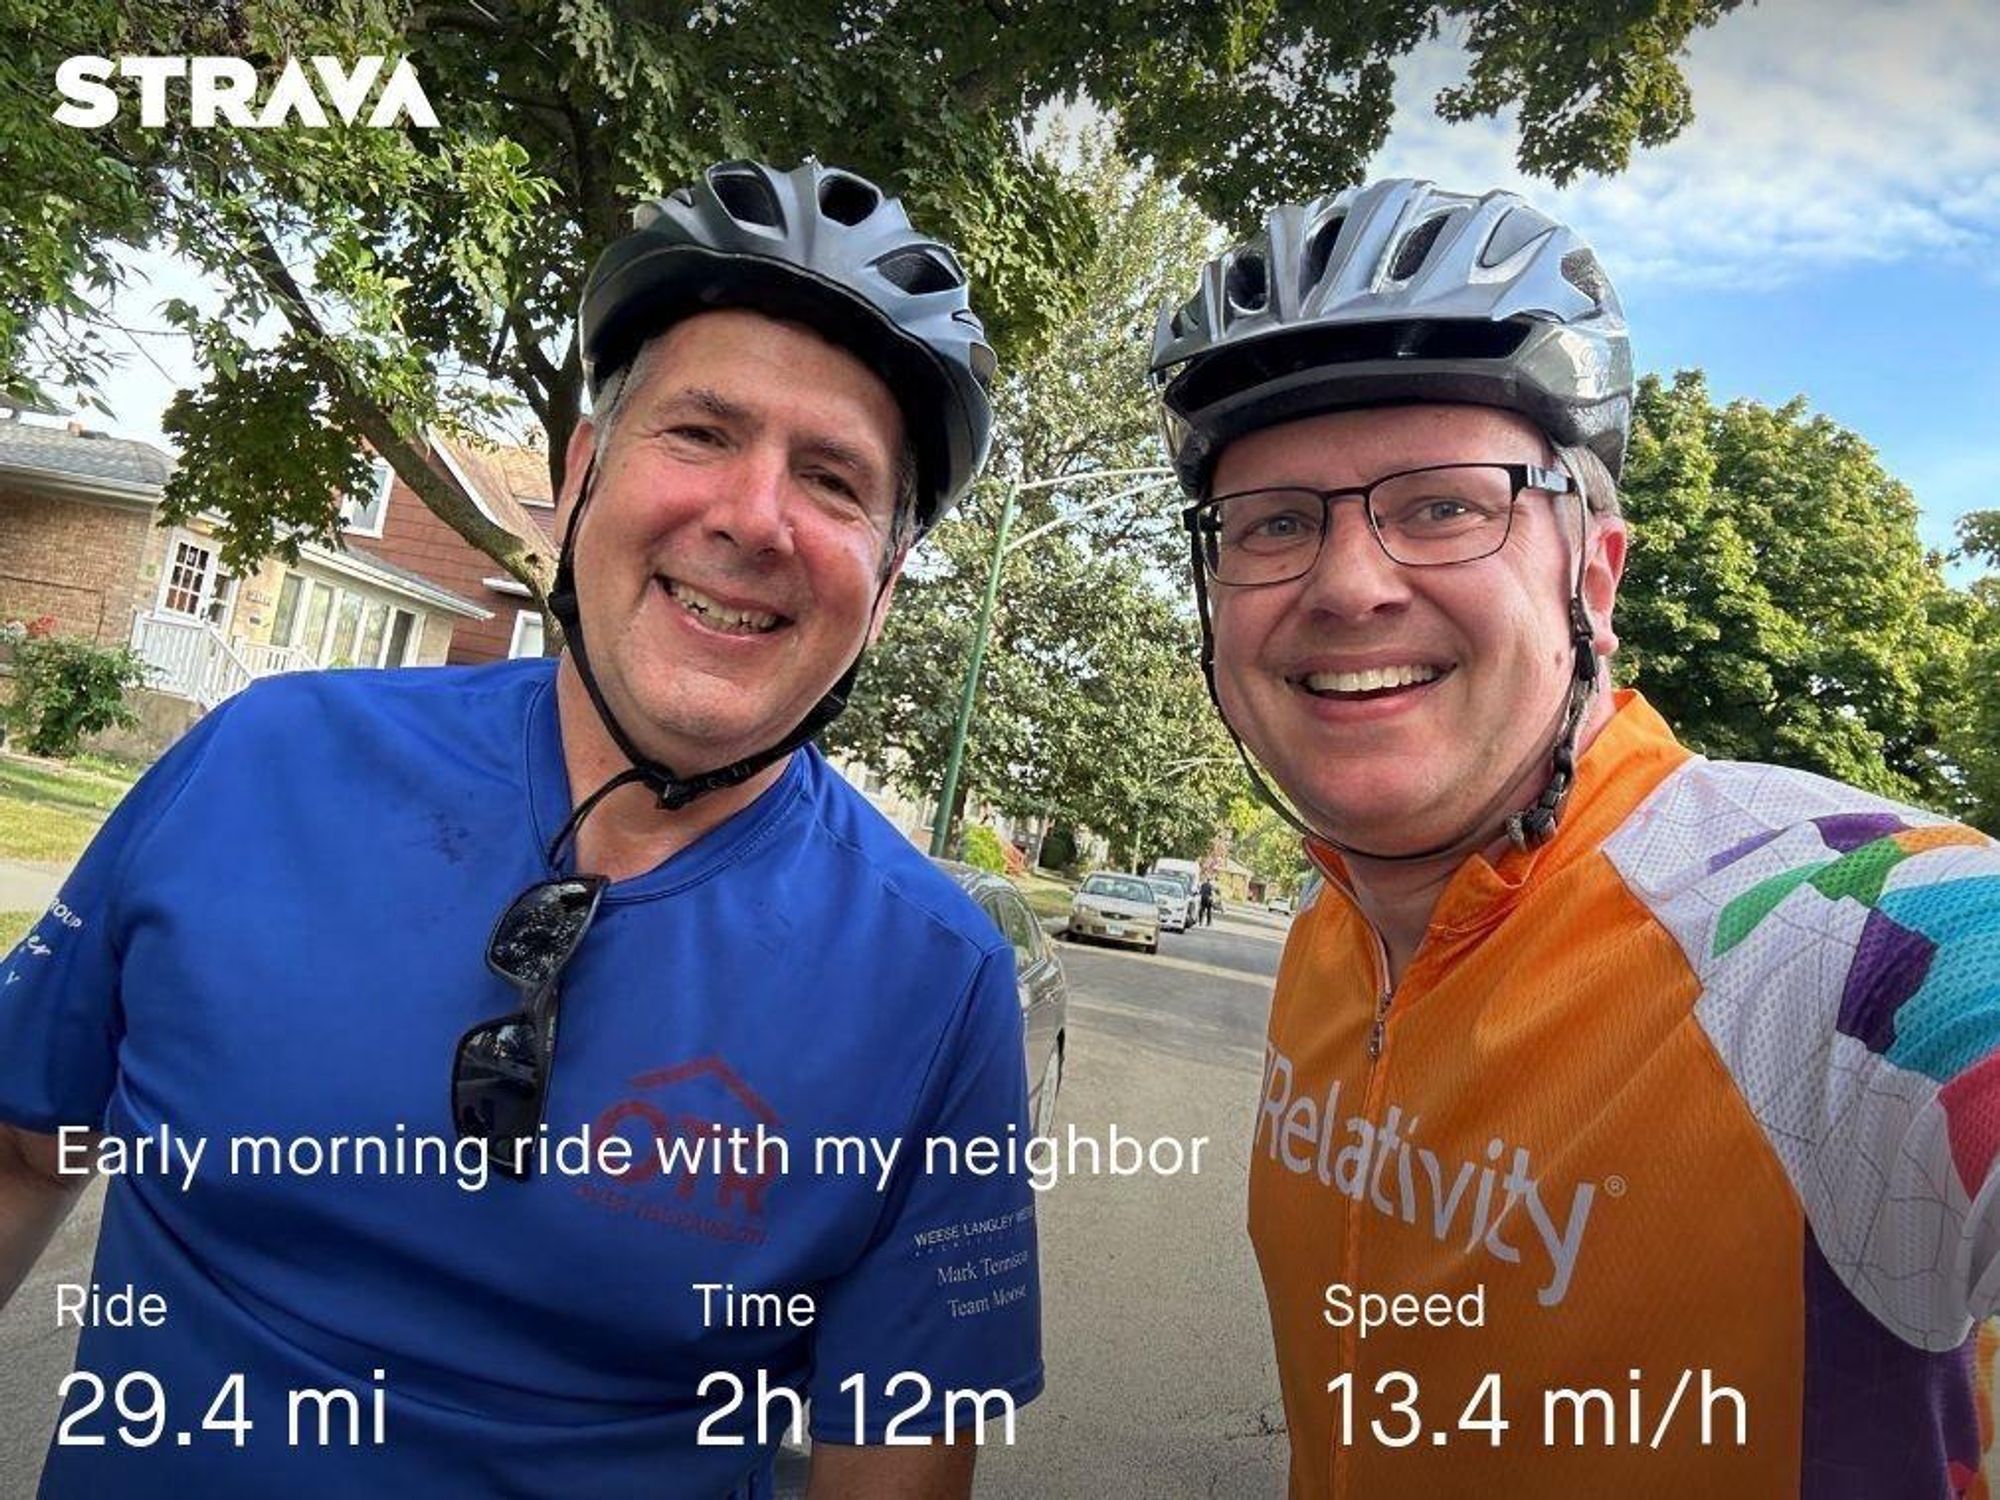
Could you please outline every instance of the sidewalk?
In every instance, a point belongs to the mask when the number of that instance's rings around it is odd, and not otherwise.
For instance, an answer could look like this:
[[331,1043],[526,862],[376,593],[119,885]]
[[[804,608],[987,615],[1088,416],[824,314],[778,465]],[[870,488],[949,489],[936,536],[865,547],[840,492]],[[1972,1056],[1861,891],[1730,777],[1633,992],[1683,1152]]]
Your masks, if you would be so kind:
[[71,868],[69,863],[0,859],[0,911],[41,913],[50,905]]

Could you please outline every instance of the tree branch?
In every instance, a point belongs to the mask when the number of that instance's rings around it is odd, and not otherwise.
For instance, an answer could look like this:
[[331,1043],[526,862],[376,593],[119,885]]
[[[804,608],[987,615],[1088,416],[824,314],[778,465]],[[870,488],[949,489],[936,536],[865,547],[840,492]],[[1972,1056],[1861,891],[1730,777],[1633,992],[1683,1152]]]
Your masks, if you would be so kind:
[[249,264],[280,307],[347,420],[435,514],[474,547],[495,559],[508,573],[529,588],[539,603],[545,597],[555,569],[540,538],[531,542],[488,520],[468,494],[432,467],[430,445],[420,446],[402,438],[389,411],[360,391],[345,364],[330,351],[333,341],[261,223],[250,217],[251,238],[245,248]]

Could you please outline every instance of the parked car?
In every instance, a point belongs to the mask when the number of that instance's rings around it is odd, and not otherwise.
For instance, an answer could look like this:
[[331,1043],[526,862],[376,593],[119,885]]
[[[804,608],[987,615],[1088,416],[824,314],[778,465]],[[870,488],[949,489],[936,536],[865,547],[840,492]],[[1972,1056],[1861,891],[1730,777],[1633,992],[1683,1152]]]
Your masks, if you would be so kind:
[[1199,889],[1202,878],[1200,867],[1196,861],[1169,858],[1155,860],[1147,878],[1162,877],[1181,880],[1185,888],[1186,924],[1191,927],[1199,920]]
[[1024,1025],[1030,1116],[1036,1134],[1050,1134],[1061,1084],[1066,1041],[1067,981],[1055,948],[1018,890],[1006,878],[960,863],[939,859],[932,862],[969,893],[1013,946]]
[[1276,914],[1289,915],[1293,912],[1293,904],[1290,897],[1283,895],[1273,895],[1265,903],[1265,908],[1267,912]]
[[1156,892],[1160,926],[1163,931],[1184,932],[1189,926],[1185,887],[1183,882],[1171,876],[1149,876],[1145,880]]
[[1066,934],[1073,938],[1091,938],[1136,945],[1151,953],[1157,953],[1160,924],[1157,893],[1145,879],[1131,873],[1099,871],[1087,876],[1073,898]]

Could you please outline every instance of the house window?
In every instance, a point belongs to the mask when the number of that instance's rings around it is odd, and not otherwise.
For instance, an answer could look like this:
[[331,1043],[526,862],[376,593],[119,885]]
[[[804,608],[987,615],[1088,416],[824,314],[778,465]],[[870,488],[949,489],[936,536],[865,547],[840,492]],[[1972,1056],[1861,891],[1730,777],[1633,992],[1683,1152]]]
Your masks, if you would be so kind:
[[372,601],[366,604],[362,618],[360,640],[354,655],[355,664],[365,666],[380,665],[385,644],[389,606],[383,601]]
[[416,647],[422,635],[418,616],[407,610],[396,609],[391,612],[391,623],[383,660],[384,666],[395,667],[407,664],[416,653]]
[[299,650],[316,662],[323,663],[325,659],[324,649],[334,590],[322,582],[314,581],[310,583],[304,615],[304,626],[292,643]]
[[355,664],[355,649],[363,602],[361,597],[340,590],[338,604],[334,614],[334,623],[322,656],[322,664],[337,667],[347,667]]
[[173,558],[169,569],[161,606],[165,611],[190,616],[200,616],[213,564],[213,552],[190,541],[176,541],[173,545]]
[[508,653],[510,659],[528,656],[540,656],[544,654],[544,622],[539,610],[518,610]]
[[288,572],[284,577],[274,616],[271,638],[273,646],[288,647],[293,644],[295,630],[299,621],[299,604],[307,582],[302,575]]
[[350,496],[342,507],[341,524],[343,529],[357,535],[378,538],[383,535],[383,524],[394,474],[386,460],[378,458],[372,462],[368,492],[358,496]]
[[227,624],[237,580],[217,568],[215,549],[184,537],[175,537],[170,544],[171,551],[159,603],[161,611],[201,620],[219,628]]

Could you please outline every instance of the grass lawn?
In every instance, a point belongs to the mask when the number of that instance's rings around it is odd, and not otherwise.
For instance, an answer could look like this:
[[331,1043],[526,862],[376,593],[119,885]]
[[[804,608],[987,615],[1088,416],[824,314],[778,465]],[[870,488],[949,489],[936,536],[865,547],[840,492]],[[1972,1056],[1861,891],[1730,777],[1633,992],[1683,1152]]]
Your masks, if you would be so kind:
[[40,914],[33,912],[0,912],[0,954],[11,949],[28,931]]
[[62,861],[76,858],[109,812],[123,796],[142,768],[87,755],[71,762],[58,762],[0,752],[0,858],[36,861]]
[[1067,917],[1075,888],[1075,884],[1036,870],[1012,878],[1037,917]]

